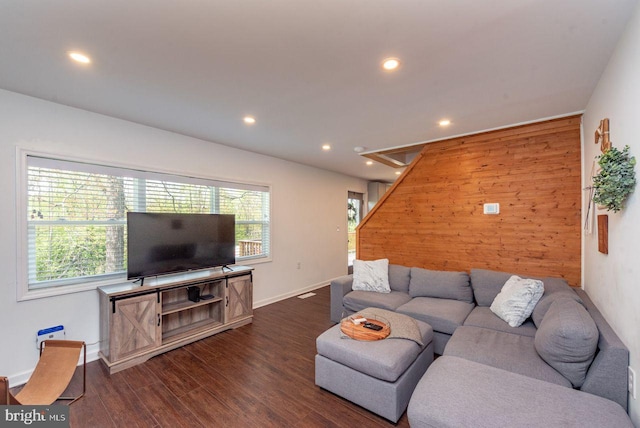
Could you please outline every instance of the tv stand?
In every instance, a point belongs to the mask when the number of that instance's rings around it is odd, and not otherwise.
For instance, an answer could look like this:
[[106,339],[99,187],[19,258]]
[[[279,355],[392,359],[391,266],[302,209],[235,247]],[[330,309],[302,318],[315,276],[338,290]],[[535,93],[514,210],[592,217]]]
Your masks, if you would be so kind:
[[[228,271],[211,271],[208,276],[141,287],[130,283],[98,287],[100,302],[100,357],[112,374],[145,361],[152,357],[226,330],[239,327],[252,322],[253,287],[251,267],[234,266],[227,267]],[[189,299],[187,288],[196,286],[200,288],[200,295],[213,295],[195,302]]]

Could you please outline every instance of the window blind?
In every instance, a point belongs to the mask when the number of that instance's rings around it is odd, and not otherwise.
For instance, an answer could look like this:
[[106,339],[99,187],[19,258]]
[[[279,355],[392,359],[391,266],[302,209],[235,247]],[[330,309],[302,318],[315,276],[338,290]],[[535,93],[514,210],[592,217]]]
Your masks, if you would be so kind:
[[252,258],[270,257],[270,192],[267,186],[230,182],[77,162],[28,155],[27,160],[27,228],[28,274],[29,289],[58,286],[125,276],[126,270],[126,215],[127,211],[144,212],[206,213],[236,214],[236,259],[240,261]]

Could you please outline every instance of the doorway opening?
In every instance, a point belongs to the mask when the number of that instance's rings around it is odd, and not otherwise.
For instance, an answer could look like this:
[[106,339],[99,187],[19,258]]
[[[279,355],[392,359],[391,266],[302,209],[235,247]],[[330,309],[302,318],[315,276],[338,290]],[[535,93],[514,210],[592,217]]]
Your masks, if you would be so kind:
[[364,212],[364,194],[362,193],[348,191],[347,210],[347,220],[348,242],[348,272],[350,275],[353,271],[353,262],[356,258],[356,228],[362,219]]

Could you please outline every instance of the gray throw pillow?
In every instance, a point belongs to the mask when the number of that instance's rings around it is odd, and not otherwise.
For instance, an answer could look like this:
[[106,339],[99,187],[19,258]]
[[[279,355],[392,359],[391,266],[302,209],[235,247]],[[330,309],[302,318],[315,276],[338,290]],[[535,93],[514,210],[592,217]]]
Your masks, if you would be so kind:
[[579,388],[584,382],[588,368],[593,360],[597,347],[599,336],[597,326],[585,308],[579,303],[573,299],[564,297],[554,300],[545,315],[540,326],[535,335],[535,348],[541,358],[571,382],[573,386]]
[[513,274],[505,283],[500,292],[496,297],[490,307],[491,311],[507,323],[512,327],[518,327],[529,317],[544,291],[544,285],[542,281],[531,279],[523,279]]
[[473,303],[473,293],[469,284],[469,275],[465,272],[441,271],[431,270],[413,267],[411,270],[411,277],[409,285],[409,294],[413,297],[431,297],[457,300],[466,302]]

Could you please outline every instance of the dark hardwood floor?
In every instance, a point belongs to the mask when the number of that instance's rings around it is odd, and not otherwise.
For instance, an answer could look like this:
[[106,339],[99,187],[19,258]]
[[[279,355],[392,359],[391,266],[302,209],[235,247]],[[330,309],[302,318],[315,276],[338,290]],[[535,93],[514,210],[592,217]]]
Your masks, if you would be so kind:
[[[329,286],[315,291],[318,295],[305,299],[292,298],[254,310],[253,324],[216,335],[153,358],[142,364],[110,376],[99,360],[87,364],[87,395],[69,407],[72,427],[298,427],[389,427],[395,424],[314,385],[315,338],[332,325],[329,314]],[[81,377],[78,370],[71,388],[77,391]],[[408,427],[406,412],[396,426]]]

